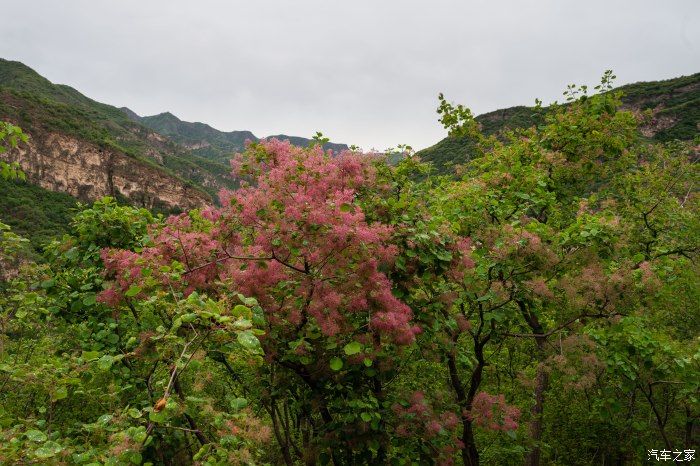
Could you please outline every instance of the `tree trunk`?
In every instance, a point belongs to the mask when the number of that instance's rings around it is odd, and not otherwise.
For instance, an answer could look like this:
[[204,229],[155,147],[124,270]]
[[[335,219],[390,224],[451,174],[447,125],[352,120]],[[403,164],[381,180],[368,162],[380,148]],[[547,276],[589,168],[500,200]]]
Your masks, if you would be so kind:
[[[464,413],[461,413],[462,424],[463,428],[461,440],[463,444],[461,452],[464,466],[478,466],[479,462],[479,454],[475,444],[472,422]],[[467,411],[471,410],[471,402],[473,398],[470,400],[459,376],[456,365],[456,357],[452,354],[448,354],[448,366],[451,384],[455,393],[458,404],[462,410]]]
[[686,415],[685,432],[685,439],[684,443],[687,449],[692,448],[693,442],[694,419],[691,413],[690,408],[686,406],[685,411]]
[[529,431],[533,446],[530,452],[526,455],[525,462],[525,466],[539,466],[541,458],[541,449],[540,445],[542,436],[543,426],[542,419],[544,404],[545,393],[548,387],[548,375],[544,366],[544,361],[546,357],[545,346],[547,338],[543,327],[539,321],[536,314],[532,312],[527,303],[523,301],[517,301],[521,313],[528,325],[532,330],[537,348],[537,358],[538,362],[536,370],[535,389],[534,393],[535,403],[532,409],[532,417],[529,426]]
[[532,450],[526,455],[525,462],[525,466],[539,466],[541,457],[541,449],[540,444],[542,436],[543,426],[542,419],[545,394],[548,387],[549,378],[544,366],[544,338],[541,344],[538,338],[538,358],[539,360],[536,372],[535,387],[534,395],[535,403],[532,409],[532,416],[529,427],[530,436],[534,444]]
[[[466,414],[472,409],[473,401],[482,380],[482,376],[485,363],[483,348],[490,338],[490,335],[479,341],[478,335],[474,337],[475,347],[474,346],[477,363],[471,375],[468,391],[466,390],[457,370],[456,358],[454,354],[450,353],[447,358],[450,381],[457,399],[458,405],[463,411],[461,415],[463,429],[462,436],[462,458],[464,466],[478,466],[479,462],[479,453],[476,447],[474,438],[472,422]],[[456,343],[456,338],[454,335],[453,339]]]
[[465,445],[462,449],[462,458],[464,466],[479,466],[479,454],[475,444],[472,426],[472,422],[463,418],[463,428],[462,441]]

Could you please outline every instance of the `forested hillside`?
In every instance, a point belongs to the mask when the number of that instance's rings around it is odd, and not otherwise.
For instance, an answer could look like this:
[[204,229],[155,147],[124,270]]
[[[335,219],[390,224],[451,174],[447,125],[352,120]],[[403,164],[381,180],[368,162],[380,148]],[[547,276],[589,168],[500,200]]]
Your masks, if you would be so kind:
[[[644,136],[656,141],[689,140],[696,138],[700,129],[700,72],[696,74],[663,81],[634,83],[619,87],[615,92],[622,92],[621,96],[623,108],[644,113],[644,118],[640,125],[640,130]],[[549,110],[544,108],[517,106],[491,112],[475,117],[484,134],[497,135],[509,130],[514,130],[542,124],[544,117]],[[446,138],[434,145],[417,153],[421,158],[432,163],[439,173],[449,173],[458,165],[463,164],[473,156],[475,140],[468,136]]]
[[[259,138],[249,131],[236,131],[226,132],[220,131],[204,123],[195,123],[183,121],[168,111],[157,115],[140,117],[134,112],[127,108],[121,108],[132,120],[136,121],[186,147],[194,154],[205,158],[227,163],[233,154],[241,152],[245,149],[245,141],[258,142]],[[313,140],[301,137],[281,135],[273,135],[266,138],[273,139],[288,140],[294,145],[302,147],[308,146]],[[349,148],[347,145],[327,142],[323,144],[324,149],[338,152]]]
[[[569,87],[563,104],[537,109],[516,108],[475,118],[469,109],[440,96],[438,115],[450,136],[429,151],[396,160],[349,150],[332,155],[318,143],[303,148],[281,140],[254,142],[231,161],[237,189],[222,191],[219,205],[197,206],[168,217],[107,197],[77,208],[64,198],[41,196],[16,183],[24,176],[19,163],[0,162],[3,189],[18,201],[0,200],[0,219],[11,209],[15,230],[0,222],[0,464],[143,465],[638,465],[666,455],[683,464],[695,464],[700,443],[700,210],[696,96],[698,76],[627,87],[632,100],[613,90],[613,73],[607,71],[593,94],[585,87]],[[94,142],[141,158],[137,126],[120,110],[60,103],[81,98],[68,89],[51,87],[54,97],[34,98],[25,93],[45,82],[38,80],[23,90],[3,90],[5,111],[30,132],[68,117],[64,131],[85,138],[97,131]],[[57,213],[72,211],[69,225],[47,217],[33,239],[45,240],[48,227],[61,232],[39,251],[21,237],[36,214],[24,198],[39,199]],[[0,125],[0,153],[16,154],[27,141],[22,129],[3,121]],[[463,166],[445,176],[432,176],[431,160],[443,172],[451,161]]]

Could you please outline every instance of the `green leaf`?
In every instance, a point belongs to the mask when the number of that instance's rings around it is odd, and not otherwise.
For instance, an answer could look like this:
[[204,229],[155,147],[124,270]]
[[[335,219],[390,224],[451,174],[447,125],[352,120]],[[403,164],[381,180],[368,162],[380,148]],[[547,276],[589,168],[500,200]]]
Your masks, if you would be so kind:
[[330,360],[330,368],[335,371],[337,371],[341,370],[343,366],[343,362],[340,358],[336,357],[335,357]]
[[344,351],[346,355],[353,355],[358,353],[362,350],[362,346],[359,342],[355,341],[354,341],[344,346]]
[[248,401],[244,398],[238,397],[239,398],[235,398],[230,401],[230,407],[235,411],[237,411],[244,408],[248,405]]
[[207,443],[201,447],[197,453],[193,456],[193,460],[198,461],[211,450],[212,443]]
[[247,315],[250,313],[250,309],[244,305],[238,304],[238,305],[234,306],[233,311],[232,309],[233,314],[239,316],[243,315]]
[[97,359],[100,353],[97,351],[82,351],[81,357],[84,361],[88,361],[92,360]]
[[56,455],[62,451],[63,447],[59,444],[53,441],[49,441],[34,451],[34,455],[38,458],[44,459],[52,457]]
[[241,331],[243,332],[238,332],[237,337],[237,341],[245,348],[251,350],[256,350],[260,348],[260,343],[253,333],[249,331]]
[[193,313],[189,313],[182,315],[180,318],[182,323],[190,323],[197,319],[197,314]]
[[100,370],[106,371],[110,369],[112,365],[114,360],[113,356],[109,355],[104,355],[97,361],[97,365]]
[[436,257],[440,260],[446,262],[451,261],[452,259],[452,254],[448,251],[437,251],[436,253]]
[[360,415],[361,419],[365,422],[369,422],[372,420],[372,416],[371,413],[366,412],[362,412]]
[[168,420],[168,416],[165,411],[166,410],[164,410],[159,412],[151,411],[149,414],[149,420],[155,422],[162,423]]
[[68,391],[66,386],[58,386],[54,391],[52,395],[52,401],[56,401],[67,398],[68,394]]
[[129,461],[133,464],[138,465],[142,464],[143,459],[141,453],[139,452],[130,452],[129,455]]
[[68,258],[66,259],[72,260],[77,259],[77,258],[79,254],[79,251],[75,246],[64,253],[64,257]]
[[94,293],[90,293],[83,298],[83,304],[87,306],[91,306],[96,304],[96,296]]
[[25,433],[25,434],[29,440],[33,441],[34,442],[43,442],[47,440],[47,435],[42,432],[38,430],[30,430]]
[[232,325],[238,330],[244,330],[249,329],[252,327],[252,323],[250,320],[246,319],[239,319]]
[[125,296],[130,297],[136,296],[138,294],[142,291],[141,287],[134,285],[133,285],[125,292]]
[[55,281],[54,279],[50,279],[42,282],[40,286],[42,287],[40,288],[46,289],[50,288],[55,285]]

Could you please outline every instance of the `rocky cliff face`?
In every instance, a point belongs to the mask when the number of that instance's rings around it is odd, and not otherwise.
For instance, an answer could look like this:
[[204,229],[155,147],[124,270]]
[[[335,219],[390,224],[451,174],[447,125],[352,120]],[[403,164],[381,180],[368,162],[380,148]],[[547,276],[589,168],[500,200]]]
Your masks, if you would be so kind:
[[29,142],[0,156],[9,161],[19,162],[29,181],[49,190],[65,192],[85,201],[92,201],[101,197],[121,195],[129,199],[131,203],[148,208],[161,208],[186,210],[203,206],[211,203],[211,199],[205,194],[175,177],[169,176],[160,169],[116,151],[102,148],[96,145],[66,135],[55,133],[48,133],[37,135],[29,134]]

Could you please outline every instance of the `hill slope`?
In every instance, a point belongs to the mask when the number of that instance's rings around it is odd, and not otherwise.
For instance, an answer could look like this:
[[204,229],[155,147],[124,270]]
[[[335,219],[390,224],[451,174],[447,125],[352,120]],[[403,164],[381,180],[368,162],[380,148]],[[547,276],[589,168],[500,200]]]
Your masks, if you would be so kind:
[[[226,132],[220,131],[204,123],[182,121],[170,112],[165,112],[157,115],[141,117],[124,106],[121,110],[130,118],[186,147],[193,153],[201,157],[221,162],[227,162],[232,154],[243,151],[247,140],[256,142],[260,139],[249,131],[236,131]],[[312,140],[297,136],[275,135],[267,138],[285,139],[298,146],[307,146]],[[347,144],[325,143],[323,148],[333,150],[337,152],[347,149]]]
[[[639,110],[650,110],[653,116],[650,124],[641,128],[642,135],[661,142],[675,139],[690,140],[697,136],[700,130],[700,72],[692,75],[667,80],[629,84],[615,89],[623,92],[622,103],[625,108]],[[473,141],[468,138],[452,138],[448,137],[417,153],[422,159],[433,163],[439,173],[448,173],[454,165],[465,163],[472,155]],[[484,133],[490,135],[506,129],[525,128],[542,123],[543,116],[536,113],[533,107],[517,106],[491,112],[477,116],[476,120],[480,123]]]
[[[12,121],[22,127],[30,136],[30,143],[18,152],[24,152],[21,162],[31,181],[49,189],[66,192],[88,201],[105,193],[115,196],[123,194],[132,202],[150,207],[159,203],[162,207],[183,208],[210,203],[213,195],[223,186],[235,186],[229,175],[228,166],[195,156],[182,147],[142,125],[129,119],[120,109],[89,99],[71,87],[52,83],[22,63],[0,59],[0,119]],[[114,177],[114,166],[123,168],[121,184]],[[161,195],[164,187],[178,194],[170,197]],[[157,181],[149,188],[143,184],[145,180]],[[66,162],[61,173],[57,172],[59,162]],[[90,186],[92,179],[97,185]]]

